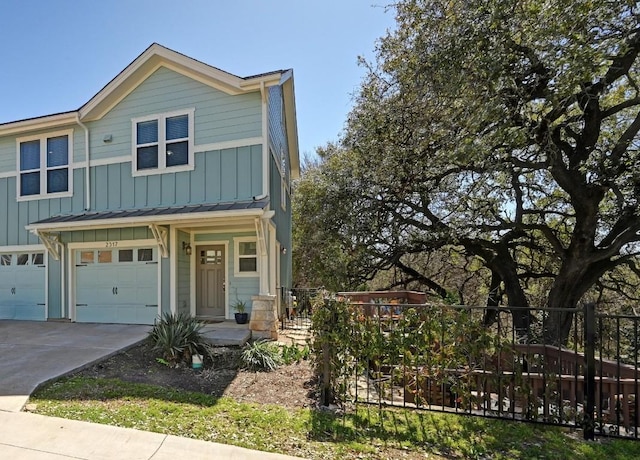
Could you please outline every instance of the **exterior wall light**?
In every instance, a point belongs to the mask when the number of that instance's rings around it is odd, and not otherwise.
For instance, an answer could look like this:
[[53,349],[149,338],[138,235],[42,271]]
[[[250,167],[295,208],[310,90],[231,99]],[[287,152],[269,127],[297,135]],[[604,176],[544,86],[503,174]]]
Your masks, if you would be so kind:
[[182,248],[185,253],[187,256],[191,256],[192,252],[192,249],[190,243],[182,241]]

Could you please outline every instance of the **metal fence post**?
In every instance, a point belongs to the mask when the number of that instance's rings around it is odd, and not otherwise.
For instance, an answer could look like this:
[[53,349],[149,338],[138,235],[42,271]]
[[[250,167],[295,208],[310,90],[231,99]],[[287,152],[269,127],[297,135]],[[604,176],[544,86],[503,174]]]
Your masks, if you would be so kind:
[[328,334],[332,329],[335,322],[335,305],[332,305],[330,301],[325,300],[324,307],[330,309],[331,314],[329,316],[330,319],[323,324],[322,329],[323,338],[322,341],[322,386],[321,395],[322,405],[328,407],[333,401],[333,396],[331,376],[331,344],[327,337]]
[[586,303],[584,306],[585,330],[585,367],[586,371],[585,380],[585,395],[586,399],[584,425],[584,440],[593,440],[595,433],[595,418],[596,380],[595,345],[595,336],[596,324],[595,307],[595,303]]

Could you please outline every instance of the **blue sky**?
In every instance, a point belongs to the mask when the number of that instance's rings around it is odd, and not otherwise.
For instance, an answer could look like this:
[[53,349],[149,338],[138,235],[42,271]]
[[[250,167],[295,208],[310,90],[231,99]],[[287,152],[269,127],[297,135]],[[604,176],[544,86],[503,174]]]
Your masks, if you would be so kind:
[[246,76],[280,69],[293,68],[295,77],[300,153],[312,153],[316,147],[338,139],[364,71],[356,62],[359,54],[372,59],[376,39],[394,26],[393,12],[385,12],[384,1],[376,5],[376,0],[172,0],[103,0],[99,1],[63,0],[3,0],[3,26],[0,30],[0,123],[77,109],[87,101],[152,43],[156,42],[194,58],[240,76]]

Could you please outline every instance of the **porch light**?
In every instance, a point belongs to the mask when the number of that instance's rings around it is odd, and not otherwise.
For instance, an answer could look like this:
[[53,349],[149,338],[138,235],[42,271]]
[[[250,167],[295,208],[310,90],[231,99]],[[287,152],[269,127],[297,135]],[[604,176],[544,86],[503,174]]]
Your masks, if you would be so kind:
[[182,241],[182,248],[185,253],[187,256],[191,256],[192,252],[192,249],[190,243]]

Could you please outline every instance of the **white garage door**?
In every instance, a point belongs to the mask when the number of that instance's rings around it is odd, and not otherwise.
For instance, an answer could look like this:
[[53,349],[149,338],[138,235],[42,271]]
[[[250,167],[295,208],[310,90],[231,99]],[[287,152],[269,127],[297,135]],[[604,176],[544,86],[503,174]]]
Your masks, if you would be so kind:
[[46,315],[45,295],[46,287],[45,277],[46,271],[44,252],[21,252],[0,254],[0,319],[35,320],[46,320]]
[[113,249],[106,248],[98,249],[84,249],[75,251],[76,271],[76,308],[75,321],[83,322],[138,324],[152,324],[158,314],[158,272],[157,249],[149,247]]

